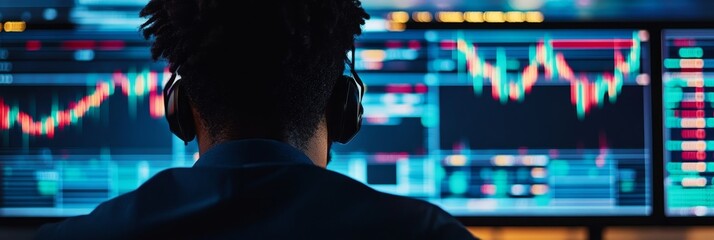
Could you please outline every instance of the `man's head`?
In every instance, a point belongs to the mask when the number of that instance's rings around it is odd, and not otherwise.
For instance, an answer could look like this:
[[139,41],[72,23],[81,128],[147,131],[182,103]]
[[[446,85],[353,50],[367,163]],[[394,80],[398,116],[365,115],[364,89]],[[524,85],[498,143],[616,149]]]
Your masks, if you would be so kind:
[[[194,113],[200,144],[204,145],[232,139],[261,138],[281,140],[303,149],[308,148],[316,135],[327,135],[322,129],[326,127],[325,116],[329,100],[336,82],[343,73],[346,54],[353,46],[355,36],[361,34],[361,26],[369,16],[362,8],[358,0],[257,0],[241,1],[219,0],[151,0],[141,12],[141,16],[149,18],[142,28],[145,38],[153,37],[152,55],[155,59],[164,58],[169,62],[171,71],[176,71],[182,76],[182,83]],[[235,10],[234,5],[244,6]]]

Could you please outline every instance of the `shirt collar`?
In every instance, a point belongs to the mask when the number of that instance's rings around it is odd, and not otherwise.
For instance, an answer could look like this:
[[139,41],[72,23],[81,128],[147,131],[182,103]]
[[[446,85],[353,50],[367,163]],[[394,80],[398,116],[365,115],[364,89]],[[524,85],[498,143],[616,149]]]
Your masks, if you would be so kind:
[[250,167],[268,165],[293,164],[307,164],[314,165],[314,163],[301,151],[288,144],[274,140],[262,139],[251,139],[249,140],[237,140],[224,142],[216,145],[203,154],[194,165],[194,167]]

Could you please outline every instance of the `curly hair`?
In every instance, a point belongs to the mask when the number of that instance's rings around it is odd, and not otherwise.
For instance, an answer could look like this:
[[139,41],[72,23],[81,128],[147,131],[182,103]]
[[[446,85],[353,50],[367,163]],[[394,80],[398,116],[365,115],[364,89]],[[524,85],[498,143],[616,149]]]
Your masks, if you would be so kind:
[[[324,118],[328,102],[336,81],[344,71],[346,54],[353,46],[355,37],[362,33],[361,27],[369,17],[358,0],[251,0],[235,2],[228,0],[152,0],[140,11],[140,16],[149,19],[140,27],[145,39],[153,39],[151,53],[154,60],[167,59],[171,71],[178,71],[181,77],[192,107],[196,109],[213,140],[220,139],[255,138],[285,139],[303,147],[315,133],[318,123]],[[241,5],[241,9],[233,9],[230,4]],[[253,80],[250,76],[261,76]]]

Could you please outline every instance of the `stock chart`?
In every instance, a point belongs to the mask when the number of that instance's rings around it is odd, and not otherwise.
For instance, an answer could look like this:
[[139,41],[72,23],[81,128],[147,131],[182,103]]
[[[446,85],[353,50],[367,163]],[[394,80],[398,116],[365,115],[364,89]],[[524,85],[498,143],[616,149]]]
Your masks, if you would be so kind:
[[193,145],[186,146],[170,134],[165,123],[161,87],[170,74],[166,72],[165,63],[153,63],[148,52],[149,43],[143,40],[137,32],[50,30],[0,35],[0,53],[3,57],[0,92],[0,180],[3,184],[0,190],[0,214],[11,216],[62,216],[86,213],[99,203],[114,196],[134,189],[156,172],[169,167],[192,165],[197,146]]
[[[555,31],[448,31],[442,30],[376,34],[365,35],[358,47],[358,68],[369,87],[367,102],[382,99],[376,106],[366,105],[365,134],[358,135],[354,143],[334,150],[342,158],[331,167],[385,191],[428,199],[456,215],[646,215],[650,212],[649,187],[651,110],[649,104],[648,33],[644,31],[621,30]],[[377,151],[366,146],[378,141],[392,141]],[[386,132],[405,133],[386,137]]]
[[[650,124],[649,34],[640,30],[410,30],[401,32],[367,32],[358,39],[356,68],[368,89],[364,98],[365,113],[362,130],[350,144],[333,146],[333,160],[328,169],[342,173],[381,191],[428,200],[457,216],[498,216],[647,215],[650,211]],[[187,146],[170,134],[163,116],[161,89],[169,76],[164,62],[150,62],[149,45],[136,30],[36,30],[0,35],[0,111],[0,216],[66,216],[87,213],[102,201],[133,189],[159,171],[171,167],[190,167],[199,157],[195,143]]]
[[714,30],[668,30],[664,32],[663,75],[664,141],[666,213],[671,216],[714,216],[714,177],[714,159],[711,155],[714,144],[711,135],[714,122],[712,107],[714,79],[712,71],[714,67]]

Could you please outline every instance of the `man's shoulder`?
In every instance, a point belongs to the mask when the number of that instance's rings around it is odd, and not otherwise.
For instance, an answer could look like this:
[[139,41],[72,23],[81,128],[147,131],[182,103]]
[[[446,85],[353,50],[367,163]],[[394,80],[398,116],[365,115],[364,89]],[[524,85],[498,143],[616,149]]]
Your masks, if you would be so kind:
[[[473,239],[473,237],[458,220],[438,206],[425,200],[391,194],[378,191],[354,179],[339,173],[327,170],[313,169],[317,174],[331,180],[330,189],[335,196],[332,201],[342,201],[341,205],[335,209],[335,213],[342,212],[341,214],[359,216],[355,218],[364,221],[353,221],[352,224],[363,222],[373,225],[383,224],[391,227],[390,231],[395,231],[401,236],[412,236],[416,239]],[[343,209],[351,209],[346,211]]]
[[425,208],[439,208],[435,205],[423,200],[397,195],[387,193],[378,191],[363,183],[343,174],[337,172],[316,167],[305,167],[305,171],[311,171],[311,175],[325,181],[323,187],[327,186],[331,191],[345,192],[345,197],[357,197],[354,195],[362,195],[357,198],[374,198],[385,204],[397,204],[411,206],[419,206]]
[[[160,172],[137,189],[100,205],[92,214],[72,219],[57,225],[47,227],[43,232],[49,234],[67,233],[71,236],[132,236],[137,233],[156,232],[149,229],[165,229],[172,226],[178,226],[198,215],[212,214],[216,216],[229,216],[258,224],[268,224],[276,220],[292,219],[308,225],[292,229],[310,229],[306,226],[316,222],[329,223],[333,229],[368,235],[382,232],[387,236],[412,236],[416,239],[426,236],[468,236],[467,232],[459,222],[434,204],[421,200],[379,192],[360,182],[339,173],[313,166],[272,166],[253,168],[203,168],[171,169]],[[103,231],[88,232],[80,230],[89,227],[93,229],[105,229],[110,226],[123,232]],[[278,213],[274,209],[281,209],[280,218],[275,218]],[[459,237],[450,239],[468,239]]]
[[[411,236],[415,239],[420,239],[424,236],[432,236],[437,239],[441,236],[458,236],[452,239],[469,239],[459,237],[471,235],[456,219],[436,205],[424,200],[391,194],[375,190],[363,183],[340,173],[311,165],[282,165],[233,169],[177,169],[165,172],[157,177],[161,178],[182,179],[173,181],[180,181],[188,177],[179,175],[210,175],[217,182],[245,182],[244,187],[230,195],[238,198],[229,197],[225,199],[241,199],[240,202],[247,206],[258,206],[262,203],[270,202],[277,205],[270,205],[287,211],[282,213],[282,217],[300,219],[307,222],[331,222],[333,228],[348,231],[352,229],[361,229],[360,233],[366,237],[371,233],[384,232],[385,236]],[[260,209],[260,212],[270,212],[270,209]],[[234,183],[233,186],[243,185],[240,183]]]

